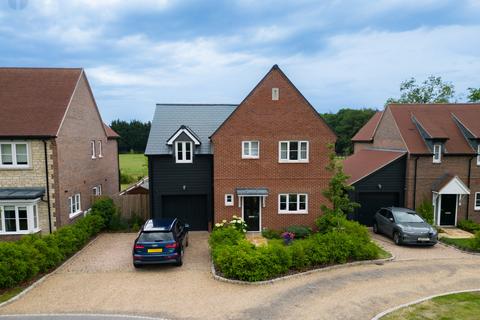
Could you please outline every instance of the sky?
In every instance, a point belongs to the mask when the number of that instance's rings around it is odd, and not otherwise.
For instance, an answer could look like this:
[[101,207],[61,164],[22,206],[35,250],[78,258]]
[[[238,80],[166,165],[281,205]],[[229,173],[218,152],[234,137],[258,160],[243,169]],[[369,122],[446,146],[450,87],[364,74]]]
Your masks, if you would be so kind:
[[416,0],[314,1],[248,0],[214,1],[202,0],[0,0],[0,66],[37,67],[84,67],[103,119],[109,124],[113,119],[150,121],[157,103],[240,103],[273,64],[277,64],[319,112],[334,112],[344,107],[382,109],[388,97],[399,97],[399,84],[412,76],[422,81],[431,75],[439,76],[455,85],[458,101],[464,101],[466,88],[480,86],[480,0]]

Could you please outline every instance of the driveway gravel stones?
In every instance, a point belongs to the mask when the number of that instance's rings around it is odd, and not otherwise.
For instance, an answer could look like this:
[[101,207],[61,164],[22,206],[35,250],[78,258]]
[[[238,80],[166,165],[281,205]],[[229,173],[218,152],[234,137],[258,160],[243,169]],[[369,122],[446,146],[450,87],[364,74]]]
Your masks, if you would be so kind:
[[190,244],[185,253],[185,261],[183,267],[167,266],[151,266],[136,271],[131,264],[131,247],[136,234],[103,234],[92,244],[45,281],[19,299],[0,309],[0,314],[33,314],[64,313],[79,314],[83,313],[140,315],[172,319],[369,319],[385,309],[423,297],[448,291],[480,288],[480,257],[464,254],[453,249],[438,245],[433,248],[396,247],[386,238],[375,235],[375,241],[394,253],[398,259],[383,265],[363,265],[311,274],[263,286],[249,286],[232,284],[214,280],[211,273],[208,245],[208,234],[203,232],[190,232]]

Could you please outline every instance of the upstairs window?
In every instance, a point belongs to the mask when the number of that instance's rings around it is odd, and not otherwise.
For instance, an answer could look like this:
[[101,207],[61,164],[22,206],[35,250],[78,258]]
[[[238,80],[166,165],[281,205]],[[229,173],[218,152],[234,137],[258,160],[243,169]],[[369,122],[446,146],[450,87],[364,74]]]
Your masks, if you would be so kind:
[[92,192],[94,196],[101,196],[102,194],[102,185],[97,185],[99,186],[96,186],[92,188]]
[[25,142],[10,142],[6,143],[0,143],[0,168],[28,168],[30,164],[29,159],[28,144]]
[[101,158],[103,157],[103,153],[102,142],[100,139],[98,142],[98,157]]
[[433,163],[441,163],[441,162],[442,144],[434,144],[433,149]]
[[92,141],[90,142],[91,146],[91,157],[92,159],[96,159],[96,154],[95,141]]
[[272,88],[272,100],[279,100],[279,88]]
[[178,141],[175,143],[176,149],[176,163],[191,163],[193,162],[192,157],[192,142],[186,141]]
[[279,162],[308,162],[309,158],[309,141],[279,141]]
[[247,159],[258,159],[259,157],[259,141],[243,141],[242,144],[242,158]]

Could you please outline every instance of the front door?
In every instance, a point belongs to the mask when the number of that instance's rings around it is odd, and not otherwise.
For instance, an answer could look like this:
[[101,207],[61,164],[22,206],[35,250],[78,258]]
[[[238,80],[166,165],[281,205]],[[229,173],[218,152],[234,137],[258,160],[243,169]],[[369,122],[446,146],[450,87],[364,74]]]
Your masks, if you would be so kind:
[[243,218],[247,225],[247,231],[260,231],[260,197],[243,197]]
[[440,225],[448,226],[452,226],[455,225],[457,205],[457,195],[447,194],[442,194],[441,197],[440,223]]

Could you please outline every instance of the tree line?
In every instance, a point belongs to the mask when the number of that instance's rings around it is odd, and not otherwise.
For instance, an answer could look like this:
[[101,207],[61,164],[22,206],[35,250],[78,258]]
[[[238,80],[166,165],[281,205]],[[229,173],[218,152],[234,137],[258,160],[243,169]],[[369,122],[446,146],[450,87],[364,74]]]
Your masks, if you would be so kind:
[[[463,101],[470,102],[480,102],[480,88],[468,88],[466,93],[457,96],[455,93],[455,88],[453,84],[449,82],[443,81],[441,77],[431,76],[419,83],[415,78],[411,78],[400,83],[400,96],[397,98],[389,98],[384,105],[391,103],[440,103],[459,102]],[[377,110],[373,108],[354,109],[348,108],[343,108],[335,113],[325,113],[321,114],[328,124],[337,135],[337,142],[335,146],[335,150],[338,155],[348,155],[352,153],[353,149],[353,145],[351,139],[370,118],[374,115]],[[117,132],[120,136],[119,143],[119,152],[124,153],[133,152],[142,154],[145,150],[151,125],[151,122],[142,122],[137,120],[125,121],[117,119],[111,123],[111,128]]]

